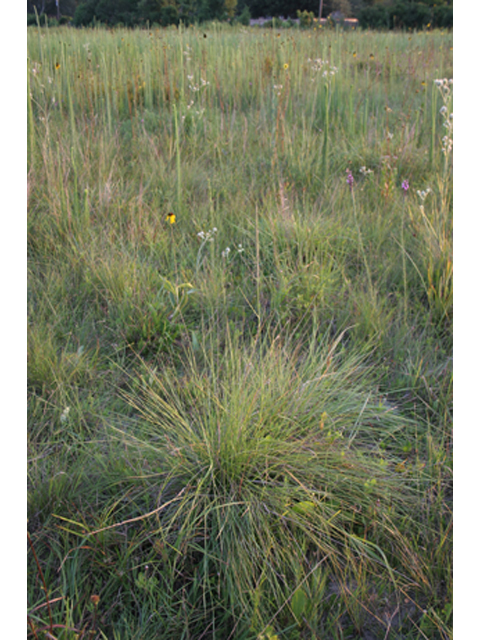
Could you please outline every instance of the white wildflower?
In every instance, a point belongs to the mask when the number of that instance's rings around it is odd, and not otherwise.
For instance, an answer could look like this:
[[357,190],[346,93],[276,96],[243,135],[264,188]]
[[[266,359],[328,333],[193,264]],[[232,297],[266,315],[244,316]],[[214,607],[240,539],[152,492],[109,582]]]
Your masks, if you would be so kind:
[[360,166],[359,172],[364,175],[368,175],[373,173],[373,170],[369,169],[366,168],[366,166],[362,166],[361,168]]
[[197,233],[197,235],[203,242],[204,243],[209,242],[213,242],[214,238],[214,234],[217,232],[217,228],[215,226],[213,229],[209,229],[207,232],[201,231]]
[[425,190],[421,190],[423,191],[417,190],[417,195],[421,198],[422,202],[424,201],[427,196],[431,191],[431,190],[429,187]]

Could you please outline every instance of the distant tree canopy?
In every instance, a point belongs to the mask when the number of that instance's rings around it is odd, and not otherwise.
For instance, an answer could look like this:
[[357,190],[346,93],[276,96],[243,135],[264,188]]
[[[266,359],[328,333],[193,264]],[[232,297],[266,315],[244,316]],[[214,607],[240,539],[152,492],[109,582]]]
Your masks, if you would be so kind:
[[[73,24],[77,26],[89,25],[94,21],[109,25],[122,24],[129,27],[148,22],[165,26],[182,22],[187,25],[208,20],[225,20],[244,15],[246,11],[252,18],[281,16],[293,18],[297,18],[297,11],[309,11],[317,17],[322,6],[322,17],[326,17],[335,11],[339,11],[347,17],[358,17],[363,26],[388,28],[399,27],[409,27],[416,28],[430,24],[434,26],[453,26],[453,0],[424,0],[417,2],[410,0],[199,0],[58,0],[60,15],[73,17]],[[27,0],[27,14],[45,15],[55,17],[57,13],[56,0]]]
[[110,25],[121,23],[127,26],[149,22],[166,26],[172,24],[177,24],[180,20],[185,24],[215,19],[222,20],[235,17],[237,0],[82,0],[75,11],[74,24],[79,26],[92,23],[92,19]]
[[[34,14],[36,9],[38,15],[48,14],[47,15],[55,16],[57,11],[56,4],[56,0],[27,0],[27,14]],[[65,16],[73,16],[78,5],[80,4],[81,0],[59,0],[59,5],[60,13]]]

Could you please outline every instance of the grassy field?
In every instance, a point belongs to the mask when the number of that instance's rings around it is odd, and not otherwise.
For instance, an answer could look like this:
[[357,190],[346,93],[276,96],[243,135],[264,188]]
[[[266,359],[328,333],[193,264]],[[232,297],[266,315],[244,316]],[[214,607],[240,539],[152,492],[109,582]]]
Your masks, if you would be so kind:
[[452,33],[390,33],[254,29],[212,24],[207,29],[127,30],[28,29],[28,632],[30,639],[243,639],[452,638],[452,155],[453,121]]

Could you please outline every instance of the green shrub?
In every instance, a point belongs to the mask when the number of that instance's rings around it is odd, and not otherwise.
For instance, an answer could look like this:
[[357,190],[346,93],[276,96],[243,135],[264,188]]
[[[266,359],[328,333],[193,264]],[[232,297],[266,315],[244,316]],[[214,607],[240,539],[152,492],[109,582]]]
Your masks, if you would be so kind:
[[251,15],[248,6],[245,6],[240,14],[238,18],[238,22],[244,26],[249,26],[251,18]]
[[121,22],[126,26],[132,26],[137,23],[138,23],[140,16],[137,9],[137,4],[138,0],[98,0],[95,10],[95,18],[106,24],[113,25]]
[[388,6],[379,4],[363,8],[360,12],[359,17],[359,23],[362,28],[383,29],[381,28],[400,29],[421,29],[428,26],[443,28],[453,28],[453,7],[444,5],[438,6],[431,6],[425,3],[415,2],[404,2],[400,1]]
[[137,0],[89,0],[81,3],[76,9],[73,22],[74,26],[86,26],[94,23],[102,23],[106,25],[117,25],[121,22],[123,26],[131,27],[138,23],[142,18],[142,14],[138,9],[138,4]]
[[314,19],[315,17],[313,12],[310,12],[306,10],[304,11],[297,10],[297,16],[300,21],[300,27],[304,29],[313,27]]
[[399,2],[391,6],[390,11],[390,23],[392,28],[397,28],[418,29],[426,26],[431,23],[431,9],[426,5],[422,3],[406,2]]
[[453,28],[453,6],[441,5],[443,6],[434,6],[433,9],[432,22],[432,26],[439,28]]
[[390,24],[390,16],[388,7],[381,5],[373,5],[373,6],[362,9],[359,15],[359,23],[360,27],[365,29],[368,28],[376,29],[389,28]]
[[162,8],[160,12],[160,22],[162,26],[179,25],[179,15],[178,10],[175,6],[170,5]]
[[95,10],[96,0],[88,0],[87,2],[83,2],[79,4],[75,12],[73,20],[73,24],[76,26],[86,26],[90,25],[93,21],[95,16]]

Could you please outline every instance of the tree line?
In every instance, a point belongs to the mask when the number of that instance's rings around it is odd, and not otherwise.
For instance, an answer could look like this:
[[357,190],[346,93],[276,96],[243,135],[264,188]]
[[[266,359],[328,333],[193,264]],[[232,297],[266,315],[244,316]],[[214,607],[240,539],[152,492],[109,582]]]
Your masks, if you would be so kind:
[[377,28],[420,28],[424,26],[453,27],[453,0],[423,0],[419,2],[412,0],[27,0],[27,24],[36,23],[37,16],[47,16],[60,22],[70,22],[76,26],[86,26],[96,22],[111,25],[137,26],[145,24],[165,26],[182,23],[186,25],[212,20],[239,21],[247,25],[251,18],[272,17],[296,18],[299,11],[308,12],[317,17],[326,17],[332,14],[359,18],[361,26]]

